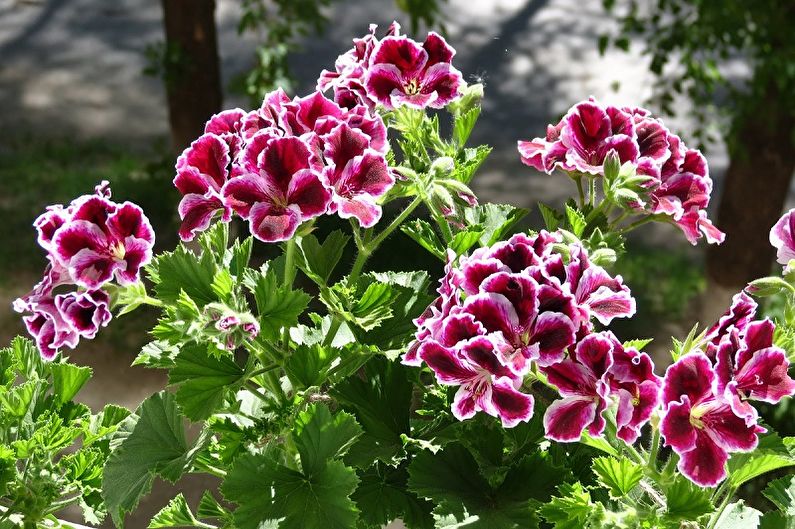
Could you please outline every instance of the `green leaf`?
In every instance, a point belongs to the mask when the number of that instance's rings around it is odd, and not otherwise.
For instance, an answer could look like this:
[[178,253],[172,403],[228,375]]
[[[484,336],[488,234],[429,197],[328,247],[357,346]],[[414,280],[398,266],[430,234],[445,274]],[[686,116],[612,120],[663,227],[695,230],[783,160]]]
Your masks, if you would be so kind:
[[475,106],[462,114],[456,115],[454,123],[453,138],[457,145],[464,146],[468,139],[480,114],[481,110],[480,106]]
[[565,211],[567,220],[573,234],[579,238],[583,235],[584,230],[587,224],[585,217],[579,210],[566,203]]
[[353,323],[367,331],[379,326],[384,320],[389,319],[392,315],[391,305],[394,300],[392,288],[389,284],[370,279],[368,284],[368,276],[362,278],[362,286],[366,286],[351,309],[351,314],[353,318]]
[[0,403],[4,412],[0,415],[0,419],[6,418],[17,419],[21,419],[27,415],[41,390],[43,389],[44,381],[37,379],[33,379],[12,387],[8,391],[0,392]]
[[715,524],[714,529],[756,529],[759,525],[761,513],[755,509],[745,506],[742,500],[727,506]]
[[551,207],[543,203],[539,202],[538,207],[544,221],[547,231],[556,231],[560,225],[564,217],[563,214]]
[[786,516],[795,517],[795,477],[791,476],[786,476],[770,482],[763,492],[763,495],[767,498]]
[[653,337],[648,339],[636,339],[625,341],[622,346],[626,349],[633,348],[639,351],[643,350],[645,347],[653,341]]
[[643,476],[643,469],[638,465],[626,459],[618,459],[611,457],[599,457],[593,460],[592,469],[597,476],[601,484],[607,488],[610,496],[614,499],[619,499],[625,496],[639,483]]
[[491,152],[492,148],[484,145],[474,148],[468,148],[464,149],[462,154],[456,162],[455,178],[460,181],[466,184],[471,180],[477,170]]
[[782,441],[774,432],[760,437],[758,447],[753,452],[733,454],[728,463],[729,483],[735,489],[744,483],[763,474],[777,469],[795,465],[795,459],[789,447],[795,438],[786,438]]
[[62,405],[71,400],[88,380],[92,374],[91,368],[65,363],[55,363],[50,366],[53,378],[53,392],[56,398],[56,402]]
[[20,336],[16,336],[11,343],[11,353],[15,359],[19,369],[25,378],[30,379],[38,376],[38,378],[45,378],[46,364],[42,359],[34,343],[30,340]]
[[473,226],[469,226],[463,231],[457,233],[449,243],[449,247],[454,251],[456,255],[461,255],[468,251],[472,246],[478,243],[484,232],[484,231],[480,225],[475,225]]
[[212,493],[208,491],[204,491],[197,509],[197,516],[200,518],[223,519],[224,520],[231,519],[231,516],[227,509],[216,500]]
[[174,360],[179,351],[178,347],[163,340],[156,340],[145,345],[141,350],[132,363],[131,366],[142,365],[147,367],[169,369],[174,366]]
[[393,299],[390,306],[392,313],[391,317],[381,322],[378,327],[358,336],[360,342],[375,345],[384,351],[394,350],[402,352],[403,348],[413,337],[416,327],[413,320],[422,314],[435,297],[428,293],[430,282],[428,274],[422,270],[413,272],[378,272],[370,273],[365,277],[371,277],[377,281],[391,286]]
[[231,249],[231,257],[229,265],[229,269],[234,276],[239,280],[243,277],[250,260],[253,244],[253,237],[250,236],[241,242],[236,240]]
[[763,515],[760,521],[759,529],[795,529],[795,517],[791,516],[787,516],[777,511],[770,511]]
[[696,520],[701,516],[712,512],[713,508],[711,500],[711,490],[702,488],[696,485],[682,475],[676,475],[673,482],[664,489],[666,500],[667,508],[665,513],[667,517],[676,521],[681,520]]
[[261,335],[265,338],[275,339],[279,337],[282,328],[295,326],[298,320],[298,316],[303,313],[308,304],[311,297],[301,290],[293,290],[290,286],[282,285],[276,274],[275,267],[265,265],[260,272],[255,275],[253,281],[247,283],[255,298],[261,327]]
[[366,471],[360,474],[360,483],[352,497],[361,512],[361,521],[376,527],[381,527],[398,518],[402,520],[408,529],[434,529],[434,520],[431,514],[433,504],[418,497],[406,489],[408,477],[405,466],[397,468],[386,465],[374,465]]
[[321,245],[315,236],[311,234],[298,239],[297,244],[303,258],[298,260],[298,266],[311,279],[320,286],[326,286],[334,270],[342,256],[350,237],[341,231],[337,230],[329,234]]
[[581,529],[585,527],[594,507],[590,494],[578,481],[572,484],[563,484],[558,487],[560,495],[555,497],[548,503],[542,506],[539,511],[542,517],[556,529]]
[[509,232],[515,225],[518,222],[528,214],[529,210],[515,207],[510,205],[488,203],[472,208],[467,208],[464,215],[468,224],[473,225],[480,225],[483,229],[483,233],[479,239],[482,246],[489,246],[506,237]]
[[610,444],[604,437],[592,437],[585,431],[584,431],[579,442],[585,445],[596,449],[615,457],[620,457],[619,452],[613,447]]
[[239,529],[259,529],[276,525],[267,525],[268,521],[280,520],[279,529],[303,529],[312,528],[335,529],[350,529],[356,526],[358,511],[350,497],[359,482],[355,472],[340,461],[330,461],[316,474],[308,476],[279,464],[268,454],[244,454],[236,459],[222,486],[224,497],[239,506],[234,513],[235,526]]
[[152,518],[148,526],[149,529],[156,529],[176,527],[196,527],[199,522],[193,514],[182,493],[180,493],[174,498]]
[[131,312],[147,302],[148,297],[145,285],[140,281],[123,287],[119,287],[113,302],[113,308],[123,307],[117,311],[117,315],[120,316]]
[[409,489],[417,494],[460,514],[461,506],[468,514],[478,516],[479,527],[502,528],[535,527],[537,523],[536,513],[538,501],[546,500],[553,489],[565,475],[560,468],[551,466],[541,454],[535,453],[520,460],[509,469],[502,483],[494,487],[480,474],[477,463],[469,451],[459,443],[449,443],[439,453],[422,452],[415,457],[409,468]]
[[420,219],[416,219],[403,223],[400,228],[408,236],[440,260],[445,261],[446,259],[445,247],[439,239],[434,230],[431,224],[424,220]]
[[301,461],[304,474],[311,475],[321,471],[328,460],[342,457],[363,431],[352,415],[344,412],[337,412],[333,417],[326,405],[314,404],[299,414],[295,421],[293,432],[294,439]]
[[184,291],[191,299],[200,305],[205,305],[216,300],[216,297],[211,285],[215,274],[215,265],[211,256],[208,252],[199,258],[183,246],[179,246],[174,252],[165,252],[156,257],[149,267],[150,276],[155,284],[155,291],[159,299],[167,303],[174,303],[180,298],[180,292]]
[[219,300],[224,301],[228,301],[231,297],[233,293],[235,284],[231,274],[228,269],[219,269],[214,276],[211,288]]
[[410,415],[413,387],[407,376],[407,368],[396,362],[389,362],[385,357],[375,357],[364,366],[364,377],[354,375],[340,382],[332,389],[331,394],[345,409],[353,413],[365,431],[345,460],[361,468],[368,468],[376,458],[388,464],[394,463],[393,459],[402,451],[403,443],[401,435],[410,433]]
[[201,437],[192,450],[186,441],[183,422],[173,395],[162,391],[151,396],[141,404],[136,413],[125,421],[125,430],[120,443],[115,446],[105,465],[102,488],[107,507],[118,527],[123,527],[125,513],[131,512],[137,505],[140,498],[150,491],[155,474],[173,482],[189,469],[193,459],[204,441]]
[[332,363],[336,358],[333,348],[323,346],[319,342],[311,345],[299,345],[286,360],[284,367],[286,373],[291,382],[296,389],[304,389],[314,386],[320,386],[326,379]]
[[229,227],[228,223],[218,222],[205,231],[199,236],[198,241],[204,253],[220,257],[224,256],[228,246]]
[[175,359],[175,365],[169,374],[169,385],[179,385],[176,395],[176,400],[184,414],[193,421],[203,420],[211,416],[223,403],[224,395],[242,379],[243,371],[229,356],[223,356],[217,357],[208,353],[207,346],[203,344],[190,344],[183,347]]

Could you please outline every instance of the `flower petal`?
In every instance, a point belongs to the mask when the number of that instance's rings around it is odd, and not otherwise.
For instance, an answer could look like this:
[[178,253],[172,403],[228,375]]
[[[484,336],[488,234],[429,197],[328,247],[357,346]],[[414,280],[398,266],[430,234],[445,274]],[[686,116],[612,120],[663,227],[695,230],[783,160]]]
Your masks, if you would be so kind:
[[595,420],[597,412],[597,404],[594,399],[582,397],[569,397],[554,401],[546,410],[543,421],[547,438],[560,442],[575,442],[580,440],[583,430]]

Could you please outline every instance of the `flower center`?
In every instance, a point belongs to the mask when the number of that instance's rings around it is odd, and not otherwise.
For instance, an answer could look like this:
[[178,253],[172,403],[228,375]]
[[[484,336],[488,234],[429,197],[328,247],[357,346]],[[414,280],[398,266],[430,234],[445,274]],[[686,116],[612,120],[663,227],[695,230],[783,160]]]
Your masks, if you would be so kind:
[[703,419],[704,414],[708,411],[708,408],[704,406],[696,406],[691,409],[690,422],[692,426],[698,429],[703,429],[705,425]]
[[420,85],[416,79],[412,79],[411,81],[404,86],[405,91],[407,95],[417,95],[420,91]]
[[118,260],[123,260],[126,254],[126,250],[122,242],[119,241],[112,244],[110,248],[110,252],[113,257]]

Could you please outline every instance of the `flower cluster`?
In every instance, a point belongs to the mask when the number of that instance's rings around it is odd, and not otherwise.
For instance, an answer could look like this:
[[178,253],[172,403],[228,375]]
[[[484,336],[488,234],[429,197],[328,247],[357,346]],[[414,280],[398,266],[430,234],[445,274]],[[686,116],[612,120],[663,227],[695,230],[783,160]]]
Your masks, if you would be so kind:
[[[635,302],[620,277],[611,277],[600,267],[590,262],[584,249],[579,244],[565,245],[560,234],[543,232],[533,236],[518,234],[507,241],[477,250],[454,266],[451,253],[437,299],[416,322],[418,328],[416,339],[402,361],[409,365],[428,364],[441,384],[460,386],[455,398],[453,414],[462,421],[481,411],[500,418],[504,426],[511,427],[532,417],[534,399],[518,389],[533,363],[546,368],[564,361],[576,342],[593,331],[592,316],[607,325],[613,318],[631,316],[635,311]],[[567,263],[558,249],[569,255]]]
[[124,286],[138,281],[140,268],[151,260],[154,233],[150,224],[140,207],[129,202],[119,203],[112,201],[107,181],[96,187],[95,194],[78,197],[67,208],[60,205],[52,206],[33,223],[38,233],[38,243],[46,250],[49,263],[42,280],[26,295],[14,301],[14,310],[27,314],[23,319],[29,332],[35,339],[42,357],[52,359],[62,347],[75,348],[81,337],[90,339],[111,320],[110,297],[102,287],[113,280]]
[[604,164],[608,153],[615,150],[621,163],[631,163],[638,174],[648,177],[644,187],[648,196],[648,203],[639,200],[629,205],[637,214],[660,214],[669,217],[684,233],[689,242],[695,244],[704,235],[709,243],[721,243],[725,236],[707,218],[706,212],[713,186],[705,158],[698,150],[687,148],[680,138],[665,127],[662,121],[645,109],[602,105],[592,98],[572,107],[557,125],[548,125],[546,137],[517,142],[523,163],[550,174],[557,168],[572,174],[583,174],[595,177],[604,174]]
[[613,402],[617,403],[616,416],[617,436],[630,444],[634,443],[640,435],[641,428],[648,422],[659,403],[662,380],[654,374],[654,366],[650,356],[634,348],[625,346],[609,331],[587,335],[572,349],[565,360],[542,369],[552,384],[557,387],[563,398],[552,403],[547,410],[543,421],[547,437],[560,442],[572,442],[580,440],[582,433],[586,428],[590,436],[602,436],[606,425],[603,413]]
[[206,125],[204,134],[191,144],[177,160],[174,184],[183,196],[178,208],[182,222],[179,233],[182,240],[190,240],[199,232],[207,228],[216,215],[228,222],[233,212],[249,222],[252,235],[266,243],[290,239],[301,223],[326,213],[335,213],[344,218],[355,218],[361,226],[371,227],[381,218],[381,208],[377,201],[395,184],[385,158],[388,147],[384,123],[378,115],[371,115],[365,106],[357,105],[347,110],[317,92],[302,98],[289,99],[282,90],[277,90],[267,95],[259,109],[247,113],[240,109],[229,110],[213,116]]
[[393,22],[382,39],[376,37],[376,25],[370,25],[370,34],[354,40],[354,47],[336,59],[334,71],[323,70],[318,80],[317,89],[324,92],[332,87],[335,101],[345,107],[352,108],[359,104],[372,108],[379,103],[389,110],[404,105],[421,109],[428,107],[441,108],[458,98],[463,84],[461,73],[450,64],[456,51],[436,32],[430,32],[422,44],[400,34],[400,26]]
[[766,430],[757,424],[758,414],[748,401],[777,403],[786,396],[795,394],[795,382],[787,375],[789,364],[784,350],[773,345],[774,323],[768,319],[754,321],[757,305],[746,293],[736,295],[730,310],[705,334],[703,350],[695,350],[682,357],[666,371],[663,389],[664,414],[659,428],[666,442],[680,457],[679,470],[700,486],[714,486],[726,477],[725,465],[731,452],[749,452],[757,446],[759,434]]

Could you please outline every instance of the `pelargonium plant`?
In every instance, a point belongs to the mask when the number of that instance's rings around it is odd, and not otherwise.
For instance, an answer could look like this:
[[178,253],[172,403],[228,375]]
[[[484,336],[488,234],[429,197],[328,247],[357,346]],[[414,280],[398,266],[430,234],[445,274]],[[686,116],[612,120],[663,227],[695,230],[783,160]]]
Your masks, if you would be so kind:
[[[108,512],[119,528],[158,477],[175,482],[188,473],[207,476],[207,489],[195,506],[179,493],[152,520],[149,527],[370,529],[399,519],[408,528],[769,528],[795,525],[795,480],[781,470],[795,465],[794,438],[780,437],[763,421],[755,403],[777,404],[795,393],[789,371],[795,338],[795,212],[789,212],[770,232],[784,273],[752,282],[714,324],[673,342],[670,358],[651,358],[644,339],[619,338],[612,321],[634,317],[637,308],[629,284],[611,270],[623,255],[625,234],[650,221],[674,224],[689,242],[721,243],[724,236],[705,215],[712,189],[706,161],[646,109],[603,105],[592,99],[577,104],[541,138],[518,142],[521,161],[546,173],[564,173],[578,191],[560,210],[542,204],[543,230],[516,230],[527,211],[507,204],[480,204],[469,184],[491,149],[466,145],[480,112],[483,86],[466,84],[454,64],[455,50],[437,33],[415,42],[393,24],[384,32],[374,26],[318,78],[318,92],[291,98],[280,89],[267,95],[259,109],[231,109],[214,116],[176,162],[174,184],[180,193],[181,246],[152,257],[153,230],[138,206],[112,201],[106,183],[67,206],[52,206],[34,223],[48,262],[42,281],[16,302],[43,361],[54,370],[53,399],[42,384],[0,385],[0,494],[0,528],[62,523],[54,516],[61,506],[79,502],[91,524]],[[123,314],[143,305],[161,311],[159,320],[134,364],[167,371],[169,388],[147,398],[134,413],[103,419],[63,408],[83,374],[64,375],[63,353],[110,323],[111,309]],[[400,231],[438,262],[431,272],[369,269],[370,257],[391,248]],[[50,428],[70,428],[66,446],[84,432],[84,457],[56,455],[29,463],[45,420]],[[775,469],[780,476],[763,491],[777,509],[763,514],[736,497],[745,483]],[[50,506],[23,494],[25,480],[63,467],[68,459],[73,477],[53,481]],[[755,298],[774,296],[785,308],[781,317],[765,318]],[[20,341],[0,359],[24,370]],[[255,258],[254,244],[270,248],[270,260]]]

